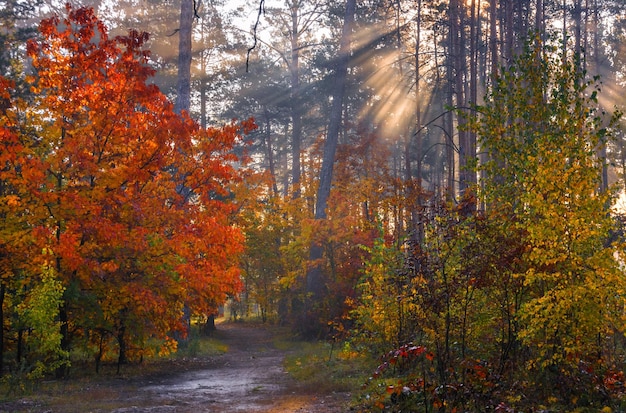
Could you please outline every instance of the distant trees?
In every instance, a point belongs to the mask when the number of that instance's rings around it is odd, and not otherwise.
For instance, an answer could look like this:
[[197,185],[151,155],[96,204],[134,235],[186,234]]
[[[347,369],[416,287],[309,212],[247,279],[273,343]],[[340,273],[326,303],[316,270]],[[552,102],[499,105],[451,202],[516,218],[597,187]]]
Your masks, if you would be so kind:
[[[480,146],[478,131],[465,126],[473,105],[481,103],[487,90],[498,82],[501,74],[522,51],[534,32],[543,42],[549,35],[549,27],[557,27],[568,57],[579,51],[588,73],[600,72],[590,61],[608,62],[600,39],[605,37],[601,16],[613,13],[618,6],[609,2],[548,1],[546,0],[491,2],[452,1],[448,2],[390,1],[356,5],[354,33],[347,73],[348,85],[341,109],[342,117],[338,138],[340,146],[358,135],[363,139],[371,133],[388,143],[390,175],[402,180],[394,187],[403,189],[405,202],[396,204],[396,210],[386,216],[382,210],[375,211],[398,242],[408,237],[423,243],[428,206],[444,198],[462,204],[466,192],[481,192],[486,171],[474,168],[489,161],[485,148]],[[320,17],[320,42],[307,45],[306,82],[300,91],[305,97],[303,125],[316,124],[311,114],[320,114],[328,120],[328,131],[312,128],[303,130],[299,158],[295,137],[299,135],[295,111],[302,101],[293,97],[293,73],[289,65],[302,49],[289,53],[289,42],[262,42],[255,52],[257,73],[251,73],[244,82],[250,82],[257,75],[260,87],[242,89],[258,106],[252,107],[264,122],[259,158],[275,177],[275,193],[288,193],[289,176],[294,177],[297,159],[321,155],[311,144],[319,130],[322,137],[330,132],[331,104],[333,75],[331,62],[339,53],[339,32],[346,5],[340,2],[327,2],[326,15]],[[295,33],[289,23],[297,4],[289,2],[283,10],[267,10],[269,17],[260,24],[269,32],[279,29],[286,34]],[[328,185],[321,176],[322,164],[304,161],[301,174],[321,178],[303,181],[303,185]],[[319,264],[330,264],[332,257],[325,252],[313,251],[308,274]],[[611,145],[597,147],[599,157],[611,156]],[[333,179],[330,185],[330,199],[340,184]],[[268,75],[267,70],[278,70],[280,80]],[[292,105],[282,106],[282,98],[289,97]],[[308,225],[291,221],[300,231]],[[486,206],[483,198],[474,207],[480,209]],[[320,202],[324,199],[316,194],[313,201]],[[332,291],[331,282],[321,287]],[[320,208],[306,210],[310,216]],[[277,68],[278,61],[285,63],[285,67]],[[600,30],[590,29],[597,23]],[[331,276],[323,273],[318,279]],[[334,34],[328,39],[326,31]],[[317,169],[305,171],[310,166]]]
[[[458,198],[467,181],[469,187],[479,179],[467,167],[478,157],[474,133],[457,127],[464,119],[446,111],[446,106],[465,107],[480,100],[492,77],[520,51],[531,30],[536,30],[545,39],[548,27],[558,27],[569,52],[581,52],[581,68],[593,73],[610,74],[611,56],[615,48],[606,48],[607,34],[620,22],[605,17],[618,14],[624,5],[614,1],[535,0],[491,2],[395,0],[359,5],[356,11],[353,59],[348,75],[353,79],[343,110],[353,124],[368,123],[371,128],[383,128],[393,136],[394,145],[400,141],[406,142],[392,154],[399,174],[415,179],[427,190],[448,191],[449,195]],[[190,112],[207,123],[207,109],[214,120],[231,118],[242,101],[235,95],[249,96],[257,106],[246,108],[246,113],[259,118],[270,116],[272,154],[278,187],[289,186],[302,172],[300,160],[326,126],[320,119],[329,119],[331,88],[331,63],[337,54],[345,4],[341,2],[325,1],[306,2],[292,1],[265,9],[259,27],[259,46],[253,51],[250,73],[244,73],[243,57],[248,46],[241,21],[248,15],[256,14],[258,2],[234,9],[219,1],[196,5],[197,24],[184,36],[191,34]],[[107,19],[121,28],[142,27],[151,31],[150,46],[154,52],[149,62],[158,69],[157,82],[172,99],[177,95],[175,75],[180,25],[180,2],[140,3],[119,0],[121,13],[104,4],[99,6]],[[260,96],[248,84],[257,80],[274,91]],[[208,108],[212,98],[220,99],[220,105]],[[344,122],[342,134],[352,126]],[[258,152],[264,161],[268,152]],[[20,11],[17,2],[10,10]]]
[[35,34],[35,27],[24,24],[33,14],[39,2],[28,2],[17,0],[4,1],[2,11],[0,11],[0,23],[2,24],[3,30],[0,36],[0,44],[2,44],[0,55],[0,75],[13,78],[21,74],[20,46],[24,44],[27,39]]

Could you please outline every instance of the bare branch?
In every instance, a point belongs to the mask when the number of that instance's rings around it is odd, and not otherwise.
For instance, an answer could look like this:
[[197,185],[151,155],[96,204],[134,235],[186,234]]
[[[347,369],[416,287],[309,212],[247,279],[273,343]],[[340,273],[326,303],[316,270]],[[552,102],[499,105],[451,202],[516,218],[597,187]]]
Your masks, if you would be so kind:
[[247,50],[246,63],[246,74],[249,70],[249,60],[251,52],[256,48],[257,42],[257,29],[260,21],[261,15],[265,15],[265,0],[259,0],[259,7],[256,21],[253,27],[253,39],[254,41],[252,46]]

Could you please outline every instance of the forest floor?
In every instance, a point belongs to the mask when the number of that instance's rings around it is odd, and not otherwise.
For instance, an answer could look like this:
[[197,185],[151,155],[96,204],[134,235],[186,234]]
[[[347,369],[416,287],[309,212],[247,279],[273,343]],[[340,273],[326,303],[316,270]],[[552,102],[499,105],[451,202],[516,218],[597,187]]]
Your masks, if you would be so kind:
[[305,380],[296,380],[284,367],[285,358],[296,351],[293,345],[278,345],[276,339],[276,329],[245,323],[224,323],[219,325],[213,337],[226,348],[223,354],[185,358],[176,358],[166,361],[153,362],[147,371],[129,373],[101,375],[43,383],[27,395],[0,402],[0,412],[84,413],[88,412],[143,413],[157,413],[244,412],[267,413],[291,412],[304,413],[336,413],[349,411],[350,393]]

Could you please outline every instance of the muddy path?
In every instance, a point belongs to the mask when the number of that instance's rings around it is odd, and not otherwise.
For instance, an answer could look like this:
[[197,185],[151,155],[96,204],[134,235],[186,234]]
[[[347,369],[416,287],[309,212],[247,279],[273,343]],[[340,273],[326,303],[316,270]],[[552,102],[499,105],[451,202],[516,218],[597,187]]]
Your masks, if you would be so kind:
[[62,383],[54,392],[43,392],[37,395],[7,404],[0,404],[0,412],[30,412],[67,413],[80,412],[149,413],[251,412],[260,413],[296,412],[301,413],[336,413],[348,411],[349,394],[343,393],[319,393],[318,389],[307,388],[306,384],[295,382],[283,368],[283,361],[288,351],[275,347],[271,330],[242,323],[219,324],[217,335],[220,341],[229,346],[226,353],[212,358],[172,364],[170,368],[152,375],[126,379],[122,378],[87,384],[82,388],[71,387],[64,391]]
[[131,409],[118,409],[116,412],[233,412],[346,412],[346,395],[328,394],[316,394],[314,389],[307,389],[294,381],[282,366],[286,351],[277,349],[273,344],[271,334],[268,330],[244,324],[223,324],[218,327],[220,340],[228,346],[228,353],[216,358],[214,366],[156,381],[139,389],[138,397],[151,399],[153,406]]

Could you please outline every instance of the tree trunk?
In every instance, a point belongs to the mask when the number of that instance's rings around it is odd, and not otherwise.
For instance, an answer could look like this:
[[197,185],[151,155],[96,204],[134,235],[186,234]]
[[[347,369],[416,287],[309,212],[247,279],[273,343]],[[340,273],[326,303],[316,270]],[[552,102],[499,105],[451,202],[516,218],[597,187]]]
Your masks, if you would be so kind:
[[[17,334],[16,351],[16,359],[15,359],[18,367],[22,367],[20,365],[22,360],[23,342],[23,337],[24,329],[22,328],[18,328]],[[57,378],[62,378],[63,376],[59,376],[58,369],[57,371]]]
[[126,329],[125,322],[122,320],[119,328],[117,334],[118,346],[119,350],[118,353],[117,374],[120,374],[121,365],[128,363],[125,333],[126,333]]
[[498,76],[498,59],[497,36],[497,0],[490,0],[489,12],[490,16],[490,25],[489,46],[491,58],[491,75],[495,82]]
[[[181,0],[181,7],[179,31],[178,71],[177,88],[177,97],[175,105],[175,112],[181,114],[185,112],[189,113],[190,108],[192,45],[192,32],[193,20],[195,12],[195,0]],[[189,326],[191,322],[187,304],[184,305],[183,320],[186,326]],[[185,188],[183,183],[179,183],[181,190],[186,191],[192,191],[188,188]],[[179,335],[177,339],[179,342],[187,340],[187,337],[183,337]],[[120,363],[122,356],[122,342],[120,342]]]
[[544,22],[544,9],[543,0],[536,0],[536,4],[535,25],[535,30],[542,40],[544,36],[545,27]]
[[[326,219],[327,202],[330,194],[335,157],[342,117],[343,100],[346,87],[348,65],[350,58],[350,45],[352,28],[356,6],[356,0],[347,0],[344,22],[338,57],[336,61],[335,72],[335,86],[333,90],[333,97],[328,129],[326,140],[324,146],[323,158],[315,207],[315,220],[318,221]],[[323,246],[313,241],[310,248],[310,260],[312,264],[307,272],[306,281],[307,305],[305,310],[309,313],[305,315],[304,334],[311,337],[320,333],[317,317],[312,314],[320,304],[324,293],[324,284],[321,266],[319,262],[323,255]]]
[[271,119],[269,111],[266,105],[263,105],[263,111],[265,118],[265,127],[264,140],[266,152],[266,156],[271,177],[273,194],[278,197],[278,188],[277,184],[275,163],[273,153],[273,149],[271,137]]
[[206,129],[207,125],[207,112],[206,108],[207,102],[207,77],[203,69],[202,73],[202,77],[200,81],[200,124],[203,129]]
[[[479,8],[477,0],[471,0],[470,7],[470,20],[469,24],[470,28],[470,46],[469,51],[470,55],[469,86],[469,95],[466,99],[470,104],[475,105],[478,103],[478,63],[479,37]],[[473,131],[466,131],[467,155],[467,161],[473,161],[477,159],[477,134]],[[473,186],[477,186],[478,182],[476,171],[472,168],[468,173],[468,183]]]
[[206,322],[204,326],[204,334],[209,335],[213,332],[216,331],[216,326],[215,321],[216,315],[214,314],[210,314],[207,318]]
[[572,18],[574,26],[574,52],[578,57],[580,59],[579,64],[580,65],[579,69],[583,69],[582,65],[583,60],[582,39],[582,0],[575,0],[573,5],[572,12]]
[[335,73],[335,83],[327,136],[325,143],[320,178],[319,189],[318,187],[315,209],[315,219],[325,219],[327,203],[330,193],[334,163],[340,127],[341,127],[343,102],[346,86],[348,64],[350,57],[350,49],[351,33],[354,17],[356,5],[356,0],[347,0],[344,24],[338,58],[336,62]]
[[422,10],[422,1],[418,0],[417,5],[416,27],[415,64],[415,94],[416,98],[415,115],[415,140],[417,161],[415,174],[417,182],[417,226],[415,240],[420,245],[424,238],[423,210],[422,181],[423,142],[422,141],[422,104],[421,100],[422,98],[420,78],[421,74],[420,68],[421,62],[420,55],[421,31],[422,22],[421,18]]
[[[464,27],[465,19],[465,6],[461,0],[452,0],[450,3],[450,36],[451,40],[450,49],[453,57],[454,71],[454,92],[456,99],[456,107],[463,111],[467,104],[466,99],[465,87],[466,81],[466,60]],[[475,174],[470,167],[471,161],[474,157],[468,131],[464,130],[465,119],[461,116],[457,116],[459,143],[459,195],[462,196],[467,189],[472,187],[476,182]]]
[[[62,351],[69,354],[70,348],[69,325],[68,311],[65,299],[59,307],[59,320],[61,340],[60,341],[60,347]],[[63,378],[67,376],[68,372],[68,367],[66,363],[63,363],[56,369],[55,374],[57,378]],[[63,186],[63,173],[57,174],[56,190],[59,195],[62,190]],[[57,220],[56,239],[57,245],[60,244],[62,223],[60,220]],[[62,274],[62,266],[61,257],[57,255],[55,264],[57,274]],[[65,140],[66,130],[62,128],[62,140]],[[60,194],[57,200],[57,207],[61,207]]]
[[519,1],[517,0],[505,0],[504,16],[504,20],[505,30],[502,32],[505,33],[504,46],[505,44],[503,56],[505,56],[505,60],[508,61],[513,58],[515,47],[514,35],[515,31],[514,28],[514,24],[513,1]]
[[299,40],[299,29],[298,25],[299,15],[299,7],[295,5],[291,7],[291,59],[290,66],[291,88],[291,96],[292,136],[292,172],[293,198],[299,198],[300,194],[300,183],[301,175],[300,156],[302,128],[302,118],[300,88],[300,80],[299,53],[300,49]]
[[192,53],[191,49],[192,41],[192,28],[194,13],[194,0],[181,0],[181,8],[179,32],[178,76],[177,85],[177,97],[175,109],[177,113],[182,113],[182,111],[189,111],[190,105],[191,75],[191,67]]
[[[61,338],[60,346],[61,350],[69,354],[70,348],[69,328],[68,321],[69,323],[67,307],[63,303],[59,308],[59,319]],[[56,369],[55,374],[57,378],[66,378],[69,372],[68,366],[65,362]]]

